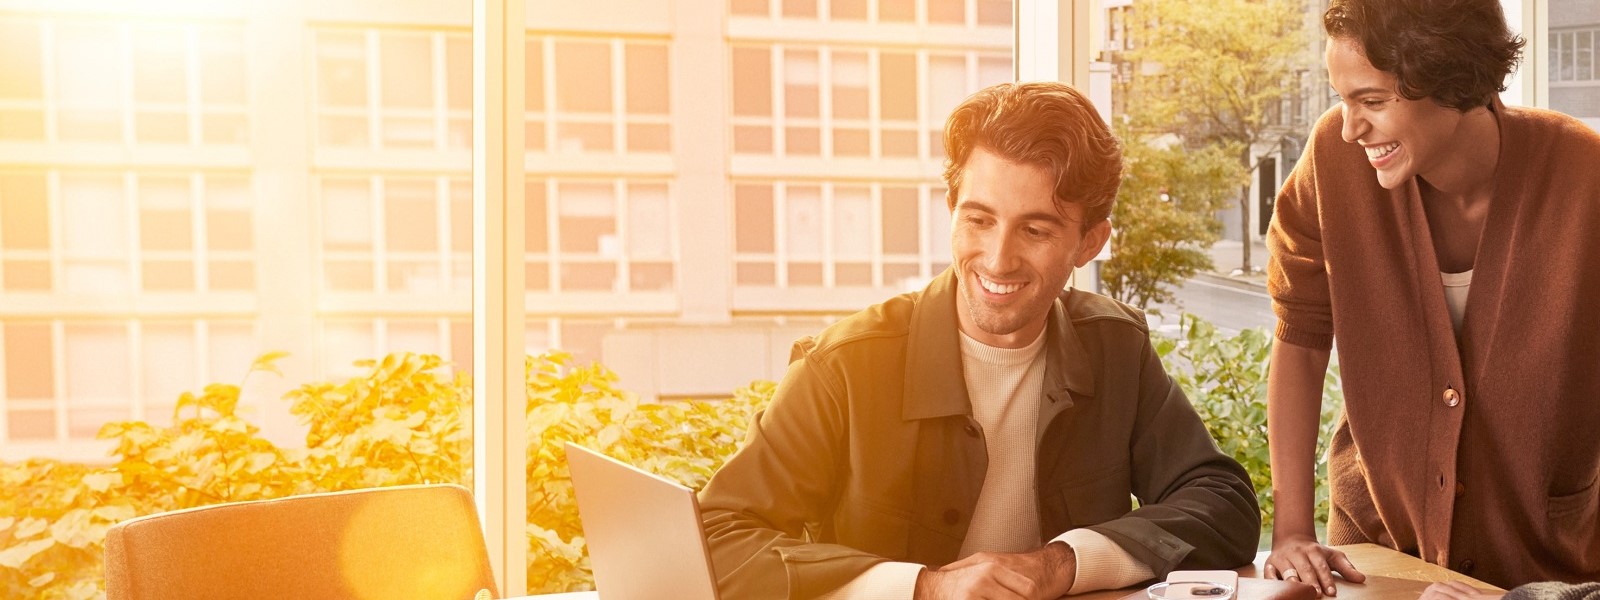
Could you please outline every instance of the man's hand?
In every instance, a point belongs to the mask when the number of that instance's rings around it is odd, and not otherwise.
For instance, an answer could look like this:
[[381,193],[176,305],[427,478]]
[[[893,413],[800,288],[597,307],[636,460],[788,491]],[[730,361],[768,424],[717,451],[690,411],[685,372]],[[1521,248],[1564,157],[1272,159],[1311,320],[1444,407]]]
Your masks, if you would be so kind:
[[1442,582],[1432,584],[1424,591],[1418,600],[1499,600],[1505,592],[1489,592],[1480,590],[1459,582]]
[[1308,584],[1316,588],[1321,595],[1335,596],[1337,592],[1332,575],[1334,571],[1353,583],[1365,582],[1365,575],[1358,571],[1343,552],[1320,544],[1313,537],[1289,535],[1282,539],[1275,539],[1271,553],[1265,561],[1264,574],[1267,579],[1280,579]]
[[961,600],[977,598],[1000,600],[1055,600],[1071,589],[1076,573],[1076,557],[1071,547],[1061,542],[1053,542],[1037,550],[1024,553],[978,553],[936,570],[924,570],[917,579],[914,600]]

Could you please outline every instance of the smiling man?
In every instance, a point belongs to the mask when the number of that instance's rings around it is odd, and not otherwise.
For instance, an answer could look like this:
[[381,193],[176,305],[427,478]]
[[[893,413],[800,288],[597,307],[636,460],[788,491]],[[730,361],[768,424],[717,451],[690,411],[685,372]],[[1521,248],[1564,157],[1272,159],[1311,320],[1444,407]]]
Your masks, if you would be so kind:
[[1062,83],[1001,84],[976,93],[955,110],[946,125],[947,181],[954,265],[923,290],[889,299],[798,342],[771,406],[753,424],[747,444],[710,481],[699,497],[715,569],[724,598],[1056,598],[1065,594],[1130,585],[1177,569],[1233,568],[1251,561],[1261,525],[1253,491],[1243,468],[1220,452],[1151,347],[1142,313],[1108,298],[1065,287],[1074,268],[1085,264],[1104,247],[1121,170],[1120,147],[1085,97]]

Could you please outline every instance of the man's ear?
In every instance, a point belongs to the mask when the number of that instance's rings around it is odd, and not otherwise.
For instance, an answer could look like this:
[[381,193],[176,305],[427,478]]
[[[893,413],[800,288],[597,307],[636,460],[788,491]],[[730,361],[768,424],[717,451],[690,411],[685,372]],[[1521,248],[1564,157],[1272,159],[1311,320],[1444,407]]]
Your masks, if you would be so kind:
[[1111,233],[1111,225],[1109,219],[1102,219],[1093,225],[1086,227],[1075,260],[1076,267],[1082,267],[1097,256],[1108,241]]

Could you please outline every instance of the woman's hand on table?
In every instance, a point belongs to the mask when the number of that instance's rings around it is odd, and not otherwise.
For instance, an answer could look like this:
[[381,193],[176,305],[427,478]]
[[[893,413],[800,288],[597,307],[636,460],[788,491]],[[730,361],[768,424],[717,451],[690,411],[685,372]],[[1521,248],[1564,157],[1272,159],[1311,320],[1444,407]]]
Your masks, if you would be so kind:
[[[1332,576],[1336,572],[1351,583],[1363,583],[1366,578],[1350,561],[1344,552],[1318,543],[1315,538],[1308,536],[1289,536],[1283,539],[1274,540],[1272,551],[1266,560],[1263,572],[1265,578],[1305,583],[1316,588],[1320,595],[1334,596],[1338,593]],[[1431,600],[1444,600],[1442,597]]]

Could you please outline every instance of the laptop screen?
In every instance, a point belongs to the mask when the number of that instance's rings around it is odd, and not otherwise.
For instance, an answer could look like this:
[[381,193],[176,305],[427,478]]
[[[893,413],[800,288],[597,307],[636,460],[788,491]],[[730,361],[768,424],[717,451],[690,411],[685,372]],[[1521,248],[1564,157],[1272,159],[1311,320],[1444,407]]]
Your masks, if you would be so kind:
[[577,444],[566,443],[566,452],[597,588],[605,600],[657,600],[663,598],[686,600],[717,600],[715,583],[694,490],[662,477],[643,471]]

